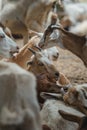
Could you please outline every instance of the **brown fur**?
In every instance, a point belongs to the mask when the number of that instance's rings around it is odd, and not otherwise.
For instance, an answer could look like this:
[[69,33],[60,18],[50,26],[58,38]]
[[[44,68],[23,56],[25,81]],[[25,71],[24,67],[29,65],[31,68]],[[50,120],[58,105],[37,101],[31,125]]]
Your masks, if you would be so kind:
[[35,50],[37,48],[33,47],[39,42],[40,38],[37,36],[35,36],[32,38],[31,39],[21,50],[20,48],[20,51],[16,56],[11,59],[8,60],[8,61],[16,63],[20,66],[25,69],[27,68],[27,61],[31,58],[32,54],[28,49],[29,48],[31,48]]
[[59,73],[59,78],[58,79],[53,77],[48,73],[44,73],[40,74],[36,76],[37,78],[37,85],[38,99],[40,103],[43,103],[44,100],[40,97],[40,93],[43,92],[47,92],[52,93],[50,92],[55,93],[60,93],[61,88],[66,86],[66,82],[64,85],[64,82],[62,86],[62,84],[58,85],[56,83],[57,80],[59,82],[60,79],[62,83],[62,80],[67,81],[68,80],[65,76],[65,80],[63,76],[63,79],[61,75],[60,77],[61,73]]

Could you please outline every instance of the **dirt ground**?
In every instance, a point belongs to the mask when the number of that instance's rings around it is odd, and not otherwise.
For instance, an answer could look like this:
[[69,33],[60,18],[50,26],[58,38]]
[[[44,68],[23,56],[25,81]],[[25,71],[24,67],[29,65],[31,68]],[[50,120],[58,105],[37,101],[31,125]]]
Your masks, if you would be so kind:
[[[55,64],[60,72],[64,73],[74,86],[75,83],[76,84],[78,84],[87,83],[87,69],[84,65],[82,61],[76,56],[69,51],[61,49],[58,47],[59,53],[59,58],[57,62],[55,62]],[[23,42],[20,40],[18,41],[17,42],[20,47],[24,46],[23,45]]]
[[60,55],[59,57],[59,61],[58,59],[57,64],[58,69],[66,75],[69,79],[73,85],[76,84],[87,83],[87,69],[84,65],[82,61],[76,56],[70,52],[66,50],[63,50],[59,48],[58,47]]

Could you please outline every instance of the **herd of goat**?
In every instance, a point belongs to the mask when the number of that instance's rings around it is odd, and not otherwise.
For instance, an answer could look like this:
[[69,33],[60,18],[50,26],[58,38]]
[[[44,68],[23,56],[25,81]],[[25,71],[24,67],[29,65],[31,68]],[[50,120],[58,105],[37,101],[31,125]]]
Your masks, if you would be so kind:
[[[67,77],[63,73],[59,71],[55,63],[58,59],[60,54],[59,55],[58,47],[69,50],[83,61],[83,65],[87,68],[87,3],[81,3],[76,0],[15,0],[0,0],[0,57],[1,55],[0,64],[0,130],[87,130],[87,83],[77,85],[73,86]],[[14,40],[14,35],[19,37],[22,36],[24,46],[20,48],[18,46]],[[60,18],[59,15],[60,11],[56,9],[60,7],[63,9]]]

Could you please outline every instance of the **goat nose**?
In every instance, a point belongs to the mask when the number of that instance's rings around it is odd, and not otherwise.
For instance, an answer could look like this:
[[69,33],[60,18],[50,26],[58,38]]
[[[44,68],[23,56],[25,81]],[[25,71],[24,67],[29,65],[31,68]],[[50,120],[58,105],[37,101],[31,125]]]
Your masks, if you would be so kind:
[[55,74],[58,78],[59,76],[59,72],[56,72]]

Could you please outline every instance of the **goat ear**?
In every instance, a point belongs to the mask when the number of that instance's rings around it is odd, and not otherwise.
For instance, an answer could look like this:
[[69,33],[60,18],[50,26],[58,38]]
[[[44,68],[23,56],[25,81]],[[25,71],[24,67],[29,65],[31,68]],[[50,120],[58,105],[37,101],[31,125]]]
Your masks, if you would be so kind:
[[81,117],[74,115],[70,113],[66,112],[62,110],[60,110],[58,111],[61,116],[65,119],[69,121],[72,121],[78,123],[80,126],[81,121]]
[[46,125],[42,125],[42,130],[51,130],[51,128]]
[[47,99],[62,99],[62,95],[61,94],[49,93],[45,92],[41,92],[40,95],[42,98],[46,100]]

